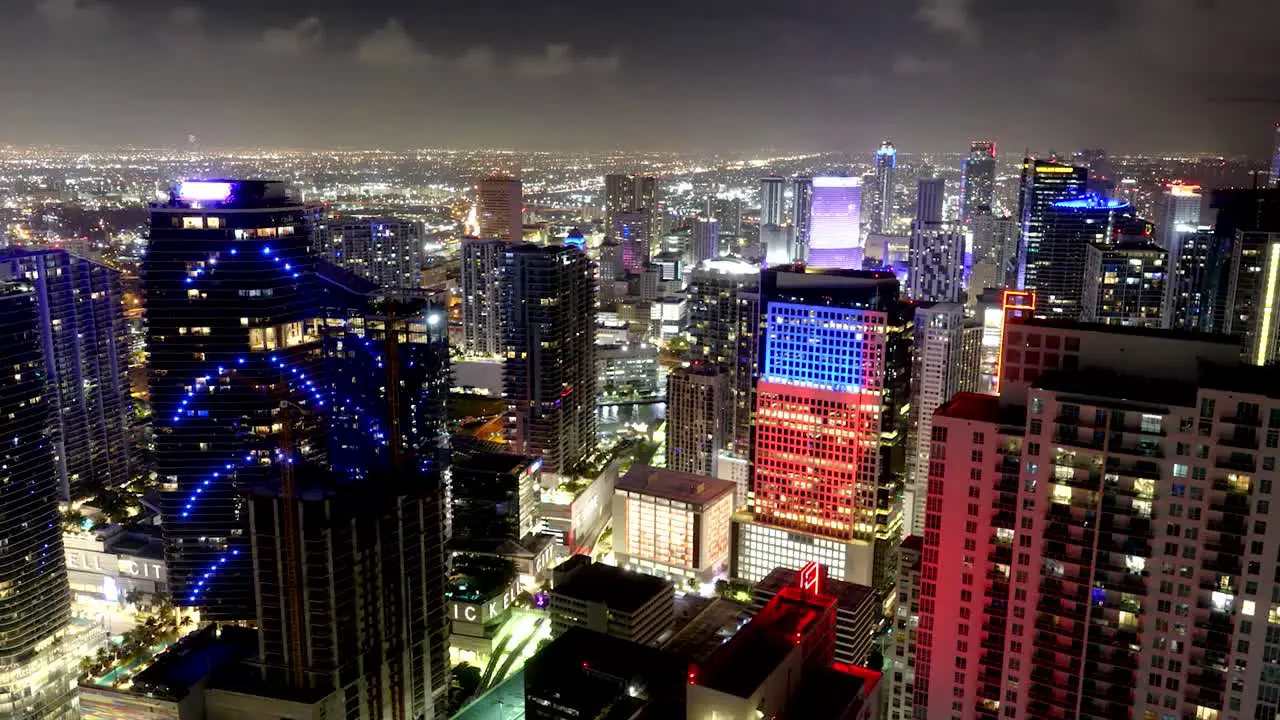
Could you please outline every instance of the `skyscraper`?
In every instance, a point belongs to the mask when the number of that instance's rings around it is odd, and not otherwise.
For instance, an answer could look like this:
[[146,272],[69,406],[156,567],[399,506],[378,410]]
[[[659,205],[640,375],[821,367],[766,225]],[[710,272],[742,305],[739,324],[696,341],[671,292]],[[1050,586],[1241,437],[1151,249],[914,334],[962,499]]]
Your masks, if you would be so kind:
[[784,213],[786,181],[784,177],[772,176],[761,178],[760,208],[760,227],[771,225],[782,226],[787,224],[787,219]]
[[1270,552],[1277,529],[1258,512],[1269,510],[1275,463],[1259,456],[1263,432],[1275,434],[1280,412],[1269,371],[1229,364],[1238,352],[1230,339],[1215,342],[1147,331],[1137,334],[1031,320],[1006,327],[1006,356],[1055,346],[1073,357],[1072,369],[1039,374],[1014,397],[958,396],[934,415],[928,522],[924,542],[915,690],[916,713],[967,720],[990,717],[998,702],[1001,716],[1016,718],[1209,716],[1270,717],[1277,713],[1280,687],[1268,671],[1271,648],[1262,612],[1276,588]]
[[1230,246],[1216,237],[1210,228],[1202,227],[1195,232],[1179,233],[1176,237],[1178,248],[1170,254],[1175,257],[1172,266],[1166,312],[1172,329],[1213,333],[1218,326],[1216,318],[1222,315],[1219,298],[1226,295],[1220,288],[1227,280],[1227,269],[1230,265]]
[[424,230],[420,222],[389,218],[361,218],[344,216],[329,219],[324,235],[321,239],[324,243],[324,254],[329,261],[375,283],[380,287],[390,290],[421,290],[423,286],[423,268],[426,261]]
[[807,263],[818,268],[861,269],[863,253],[860,223],[862,182],[860,178],[832,177],[818,177],[812,179],[812,210],[809,230]]
[[501,289],[499,282],[503,265],[503,253],[509,244],[505,241],[470,238],[464,238],[461,245],[461,292],[464,339],[463,348],[469,354],[483,356],[497,356],[502,350],[501,324],[502,320]]
[[[271,475],[281,442],[281,395],[313,407],[321,401],[304,383],[287,379],[296,371],[314,377],[320,358],[319,298],[310,283],[314,281],[313,231],[321,210],[291,198],[283,183],[260,181],[203,181],[183,183],[168,200],[150,207],[150,244],[143,266],[148,319],[149,380],[154,416],[156,470],[163,488],[161,501],[169,585],[176,604],[199,606],[205,620],[248,620],[256,617],[242,490],[261,484]],[[323,460],[324,446],[313,418],[302,420],[292,434],[302,460]]]
[[980,210],[967,221],[973,236],[973,276],[970,285],[975,295],[986,288],[1009,288],[1016,287],[1019,275],[1019,225],[1016,219],[1007,216],[998,217],[985,210]]
[[689,311],[690,357],[694,362],[723,369],[727,374],[729,420],[723,429],[724,449],[737,457],[745,458],[750,450],[753,403],[752,385],[756,364],[757,342],[759,335],[759,268],[740,259],[724,258],[703,263],[689,272],[688,305]]
[[719,233],[720,227],[717,219],[698,217],[693,220],[692,229],[691,245],[692,255],[691,259],[693,264],[697,264],[701,262],[718,258],[720,254],[719,241]]
[[901,496],[905,472],[906,409],[910,388],[910,305],[900,302],[894,274],[857,271],[817,271],[791,266],[762,272],[762,331],[754,438],[751,520],[740,524],[734,576],[755,583],[779,566],[798,569],[811,560],[827,565],[832,577],[873,587],[884,594],[893,586],[902,522]]
[[477,217],[478,229],[477,236],[484,239],[494,239],[518,242],[522,241],[523,225],[522,184],[519,179],[500,175],[493,175],[480,180],[477,189]]
[[[666,467],[677,471],[715,477],[719,453],[726,447],[725,427],[732,419],[729,402],[728,373],[717,365],[695,365],[672,371],[668,377],[667,402]],[[741,497],[746,498],[744,488]]]
[[[1046,217],[1053,204],[1061,200],[1077,197],[1085,192],[1088,172],[1086,168],[1063,165],[1050,161],[1026,158],[1023,163],[1018,217],[1020,226],[1017,288],[1037,289],[1041,283],[1040,276],[1041,271],[1053,272],[1052,260],[1043,256],[1041,245],[1044,237]],[[1047,302],[1048,298],[1041,298],[1040,302]]]
[[4,632],[0,634],[0,714],[14,718],[72,720],[79,717],[74,663],[59,646],[71,620],[70,595],[57,502],[58,476],[49,429],[53,422],[41,335],[49,329],[29,285],[11,282],[0,285],[0,361],[6,371],[0,375],[0,431],[5,439],[0,445],[0,501],[6,525],[0,581],[6,591],[0,594],[0,617],[4,617]]
[[651,216],[648,210],[639,210],[614,213],[610,237],[620,246],[624,271],[637,274],[642,272],[649,259],[650,245],[649,241],[651,234],[649,224]]
[[941,178],[919,180],[916,218],[913,220],[908,255],[908,297],[918,301],[955,303],[963,300],[965,264],[965,237],[955,227],[943,224],[944,182]]
[[1280,187],[1280,122],[1276,122],[1273,146],[1273,154],[1271,170],[1272,186]]
[[1169,327],[1166,304],[1170,271],[1168,262],[1169,252],[1147,240],[1134,239],[1111,243],[1089,243],[1086,253],[1081,319],[1087,322],[1134,327],[1165,328]]
[[564,246],[546,247],[524,244],[505,249],[501,283],[502,293],[504,356],[504,397],[507,403],[508,433],[514,452],[542,458],[546,472],[567,474],[579,470],[596,449],[595,297],[596,289],[592,263],[578,248]]
[[30,288],[40,313],[40,343],[46,376],[51,386],[50,401],[51,441],[55,450],[59,497],[80,500],[101,490],[123,488],[141,470],[130,430],[132,407],[128,375],[128,327],[125,320],[120,271],[61,250],[24,250],[15,248],[0,252],[0,282],[20,282]]
[[945,181],[941,178],[928,178],[919,180],[917,184],[917,198],[915,222],[922,226],[942,224],[944,217],[945,193]]
[[1202,197],[1199,185],[1191,185],[1180,183],[1170,183],[1158,199],[1156,224],[1157,230],[1157,243],[1171,253],[1170,259],[1176,262],[1176,253],[1180,244],[1178,236],[1190,232],[1195,232],[1200,225]]
[[919,534],[924,532],[924,514],[927,489],[927,473],[934,411],[962,389],[961,378],[967,369],[963,366],[964,308],[958,302],[923,303],[915,312],[911,378],[910,421],[907,463],[907,481],[904,499],[905,534]]
[[1245,361],[1258,365],[1270,365],[1280,356],[1280,233],[1241,231],[1236,234],[1230,268],[1228,294],[1228,313],[1224,329],[1224,333],[1234,333],[1243,336]]
[[972,141],[969,153],[963,164],[962,177],[961,222],[970,223],[981,208],[986,208],[989,212],[995,207],[996,143],[988,141]]
[[813,178],[804,176],[798,176],[793,179],[792,221],[796,234],[797,255],[799,259],[804,259],[807,255],[809,241],[813,191]]
[[657,179],[652,176],[617,174],[608,174],[605,178],[604,198],[605,214],[605,227],[610,239],[617,239],[614,234],[616,216],[621,213],[644,212],[648,217],[648,227],[651,233],[649,240],[651,245],[656,239],[657,225]]
[[1116,235],[1134,220],[1131,207],[1127,202],[1105,199],[1095,195],[1085,195],[1075,198],[1056,201],[1043,210],[1034,254],[1028,253],[1025,289],[1037,293],[1037,315],[1070,320],[1079,320],[1082,313],[1082,298],[1088,244],[1112,245]]
[[885,140],[875,154],[875,180],[876,184],[872,198],[872,216],[870,220],[870,232],[880,234],[892,234],[893,226],[896,215],[896,183],[897,151],[892,142]]

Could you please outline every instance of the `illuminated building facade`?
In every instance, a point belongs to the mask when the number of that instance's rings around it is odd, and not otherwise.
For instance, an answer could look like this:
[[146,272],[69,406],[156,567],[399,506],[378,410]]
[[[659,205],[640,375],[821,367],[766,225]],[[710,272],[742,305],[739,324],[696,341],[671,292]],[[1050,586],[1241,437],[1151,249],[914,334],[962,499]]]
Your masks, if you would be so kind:
[[863,254],[860,223],[862,178],[817,177],[812,179],[812,193],[810,226],[808,240],[808,264],[816,268],[861,269]]
[[1213,333],[1221,325],[1216,319],[1222,315],[1220,307],[1224,296],[1223,287],[1227,277],[1226,269],[1230,263],[1230,247],[1215,236],[1211,228],[1201,227],[1194,232],[1178,233],[1175,238],[1179,246],[1170,254],[1177,259],[1173,260],[1166,311],[1172,329]]
[[50,391],[46,381],[46,364],[41,345],[42,323],[40,304],[29,285],[10,282],[0,286],[0,362],[6,370],[0,377],[0,429],[6,441],[0,446],[0,502],[6,521],[3,570],[0,579],[5,591],[0,597],[0,616],[6,619],[0,643],[0,717],[67,720],[79,717],[74,659],[66,657],[65,636],[71,621],[70,594],[57,501],[59,480],[49,428],[53,404],[48,402]]
[[617,212],[613,216],[613,225],[610,237],[620,246],[623,271],[627,273],[641,273],[649,261],[650,237],[650,213],[646,210]]
[[910,399],[910,307],[899,301],[897,280],[892,274],[855,271],[815,271],[794,267],[768,270],[762,275],[763,332],[756,409],[752,489],[752,521],[740,526],[736,576],[755,583],[778,566],[796,568],[813,559],[829,566],[837,579],[865,584],[885,593],[892,583],[902,523],[901,495],[905,474],[907,419],[900,411]]
[[1122,241],[1112,244],[1089,244],[1087,249],[1082,300],[1082,321],[1136,327],[1168,328],[1166,300],[1169,288],[1169,252],[1150,241]]
[[975,295],[988,288],[1012,288],[1017,286],[1019,270],[1019,224],[1014,218],[997,216],[987,211],[979,211],[967,221],[973,238],[973,270],[969,286]]
[[969,153],[963,163],[962,176],[961,221],[967,224],[983,209],[989,214],[994,207],[995,197],[996,153],[996,143],[988,141],[975,141],[970,144]]
[[914,220],[915,224],[922,227],[941,224],[944,220],[945,192],[945,180],[941,178],[924,178],[917,181],[917,193],[916,212]]
[[649,239],[651,244],[656,238],[657,228],[657,178],[650,176],[619,174],[607,174],[605,178],[604,194],[605,226],[609,239],[618,239],[614,234],[617,216],[623,213],[641,212],[647,217],[646,228],[652,233]]
[[[666,468],[698,475],[717,476],[718,455],[726,447],[725,429],[731,422],[728,381],[730,374],[718,365],[683,367],[668,374],[666,429]],[[745,505],[746,488],[742,487],[737,493],[736,507]]]
[[763,227],[768,225],[783,226],[789,224],[784,212],[785,204],[786,178],[770,176],[761,179],[760,206],[760,218],[759,225]]
[[133,408],[128,377],[129,329],[125,319],[120,271],[62,250],[29,250],[13,248],[0,252],[0,283],[17,282],[30,288],[40,312],[41,346],[45,370],[51,386],[51,441],[55,448],[59,498],[84,498],[100,489],[125,487],[141,469],[130,429]]
[[760,273],[758,266],[738,259],[725,258],[700,264],[689,273],[688,301],[690,345],[690,357],[694,362],[723,369],[727,375],[727,422],[723,428],[725,449],[744,459],[750,451],[753,404],[753,385],[759,333]]
[[477,187],[476,210],[478,229],[476,236],[485,239],[494,239],[521,243],[523,232],[522,184],[519,179],[505,176],[492,176],[480,180]]
[[731,519],[734,509],[734,483],[706,476],[636,464],[616,483],[613,500],[613,529],[619,566],[637,572],[665,578],[684,588],[694,588],[727,576],[731,541]]
[[795,229],[795,238],[797,246],[796,254],[798,258],[805,259],[809,243],[813,193],[813,178],[805,176],[798,176],[792,180],[792,224]]
[[965,323],[963,306],[955,303],[925,303],[915,310],[911,381],[910,418],[908,446],[906,491],[904,497],[905,532],[919,534],[923,529],[927,471],[933,412],[962,389],[961,378],[965,370],[962,363],[964,345]]
[[907,284],[908,296],[915,301],[952,303],[964,301],[965,236],[951,227],[938,223],[921,223],[913,222],[908,258],[909,264]]
[[869,232],[877,234],[892,234],[896,216],[897,151],[892,142],[885,140],[874,155],[875,186],[872,198],[872,211],[869,223]]
[[1072,324],[1032,321],[1017,327],[1020,349],[1070,346],[1072,337],[1087,339],[1074,370],[1047,372],[1022,385],[1015,398],[961,394],[940,409],[934,421],[927,520],[923,544],[914,692],[915,718],[1030,719],[1102,717],[1272,717],[1280,706],[1280,687],[1268,669],[1278,645],[1269,629],[1280,616],[1273,566],[1277,530],[1258,513],[1268,513],[1276,468],[1262,441],[1280,434],[1280,411],[1274,380],[1247,366],[1212,364],[1235,353],[1229,341],[1216,350],[1179,334],[1146,330],[1085,336]]
[[1088,244],[1111,245],[1117,233],[1133,219],[1131,206],[1125,202],[1106,199],[1095,195],[1084,195],[1079,197],[1056,201],[1043,210],[1041,230],[1033,255],[1029,249],[1025,289],[1037,295],[1037,315],[1077,321],[1082,315],[1082,297]]
[[507,402],[508,437],[515,452],[542,458],[546,472],[569,473],[582,466],[596,449],[595,295],[596,291],[593,265],[581,251],[571,246],[546,247],[524,244],[505,249],[501,279],[504,356],[504,398]]
[[[1034,290],[1043,284],[1041,273],[1054,271],[1042,247],[1045,237],[1047,217],[1054,203],[1065,199],[1078,197],[1086,192],[1088,168],[1065,165],[1049,161],[1027,158],[1023,161],[1018,221],[1020,226],[1018,270],[1016,287]],[[1075,268],[1079,274],[1082,263]]]
[[1197,231],[1201,223],[1201,212],[1203,199],[1200,186],[1178,182],[1169,184],[1157,200],[1156,221],[1158,233],[1156,242],[1171,253],[1171,261],[1176,261],[1181,235]]
[[472,238],[463,238],[461,246],[461,291],[463,331],[463,350],[472,356],[498,356],[502,351],[501,323],[502,319],[501,276],[504,252],[508,246],[507,241]]
[[467,541],[482,541],[521,540],[527,536],[540,533],[542,529],[540,494],[541,462],[535,458],[511,454],[483,452],[455,453],[452,459],[452,538]]
[[1273,155],[1271,169],[1272,186],[1280,187],[1280,122],[1277,122],[1275,131]]
[[424,231],[421,223],[393,218],[371,218],[338,217],[329,219],[321,239],[326,259],[388,290],[410,290],[424,288],[423,271],[426,260]]
[[720,225],[718,219],[700,217],[693,219],[691,239],[691,263],[696,264],[719,258],[720,254]]
[[1280,351],[1280,233],[1242,231],[1237,234],[1233,249],[1228,288],[1228,309],[1224,332],[1242,334],[1244,342],[1244,357],[1247,362],[1258,365],[1267,365],[1275,362]]

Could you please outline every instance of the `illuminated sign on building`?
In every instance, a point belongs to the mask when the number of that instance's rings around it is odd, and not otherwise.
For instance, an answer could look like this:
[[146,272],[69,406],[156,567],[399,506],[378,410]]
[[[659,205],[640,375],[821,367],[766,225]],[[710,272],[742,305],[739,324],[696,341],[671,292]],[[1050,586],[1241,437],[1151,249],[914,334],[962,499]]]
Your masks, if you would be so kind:
[[815,561],[810,561],[803,566],[800,571],[798,577],[798,584],[801,591],[807,593],[818,595],[822,594],[825,572],[823,566]]
[[473,603],[458,601],[450,601],[448,605],[449,616],[451,620],[486,625],[493,621],[502,618],[521,591],[521,585],[518,577],[501,594],[479,603]]

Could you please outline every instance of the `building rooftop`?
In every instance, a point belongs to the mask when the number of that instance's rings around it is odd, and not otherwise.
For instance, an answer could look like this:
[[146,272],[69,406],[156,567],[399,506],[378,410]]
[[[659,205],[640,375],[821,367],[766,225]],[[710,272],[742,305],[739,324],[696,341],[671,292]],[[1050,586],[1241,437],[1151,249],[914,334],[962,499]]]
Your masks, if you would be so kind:
[[184,181],[172,190],[167,201],[153,204],[152,209],[191,209],[234,210],[279,208],[301,204],[290,195],[286,182],[269,180],[194,179]]
[[[670,712],[655,717],[674,717],[683,715],[686,688],[685,681],[686,665],[667,652],[602,633],[578,627],[571,627],[541,650],[524,667],[526,696],[562,695],[567,698],[566,705],[602,707],[622,697],[640,701],[629,708],[630,712],[647,703]],[[633,717],[629,712],[620,716]],[[620,717],[611,713],[605,717]]]
[[452,465],[455,471],[500,474],[510,474],[515,473],[534,463],[541,464],[537,458],[516,454],[477,451],[463,454],[455,454]]
[[867,694],[879,680],[869,675],[878,675],[873,671],[849,667],[848,671],[830,668],[816,668],[805,673],[779,720],[822,720],[857,716],[851,710],[858,708],[867,700]]
[[1050,328],[1107,334],[1160,338],[1172,340],[1185,340],[1236,348],[1239,346],[1239,339],[1230,336],[1189,331],[1142,327],[1111,325],[1070,320],[1035,318],[1027,318],[1018,322],[1012,323],[1006,328],[1006,332],[1020,328]]
[[779,595],[756,617],[713,654],[696,680],[700,685],[741,698],[749,697],[792,652],[799,651],[801,638],[810,632],[815,621],[823,614],[830,612],[833,599],[827,596],[797,595]]
[[184,697],[189,689],[206,677],[228,665],[253,655],[258,646],[258,632],[254,630],[232,626],[218,626],[210,625],[183,638],[155,658],[151,665],[132,678],[134,692],[155,694],[178,699]]
[[[707,660],[716,650],[730,639],[745,623],[748,617],[745,607],[732,600],[717,598],[690,616],[681,618],[678,611],[674,625],[678,630],[663,648],[689,662],[701,664]],[[695,597],[686,594],[684,598]]]
[[[870,587],[854,583],[828,578],[824,578],[822,592],[835,600],[838,607],[844,608],[857,607],[869,602],[875,603],[875,591]],[[775,594],[783,587],[799,587],[799,571],[778,566],[756,586],[756,590]]]
[[[1009,406],[1002,406],[999,396],[975,393],[962,392],[955,395],[936,410],[935,415],[959,419],[998,424],[1013,424],[1014,415]],[[1021,418],[1021,412],[1017,412],[1016,417]]]
[[1047,371],[1032,383],[1033,387],[1059,392],[1094,397],[1098,396],[1116,400],[1190,407],[1195,405],[1197,390],[1194,384],[1169,380],[1163,380],[1117,373],[1098,369],[1082,369],[1073,371]]
[[635,465],[617,481],[616,489],[697,505],[705,505],[734,492],[736,486],[734,482],[695,474],[641,465]]
[[672,593],[672,585],[659,577],[628,571],[614,566],[591,562],[589,556],[581,568],[573,569],[568,578],[553,587],[552,594],[592,603],[603,603],[611,609],[628,613],[638,610],[658,595]]

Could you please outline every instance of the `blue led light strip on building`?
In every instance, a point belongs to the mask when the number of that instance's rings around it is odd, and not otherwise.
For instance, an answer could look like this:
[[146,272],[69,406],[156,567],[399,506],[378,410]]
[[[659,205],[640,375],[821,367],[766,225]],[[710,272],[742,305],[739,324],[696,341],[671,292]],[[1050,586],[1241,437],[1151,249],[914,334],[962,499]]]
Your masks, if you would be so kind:
[[195,588],[188,596],[188,601],[194,601],[204,590],[206,585],[220,567],[226,563],[229,558],[240,554],[240,549],[232,549],[228,552],[223,554],[214,562],[208,567],[196,584]]

